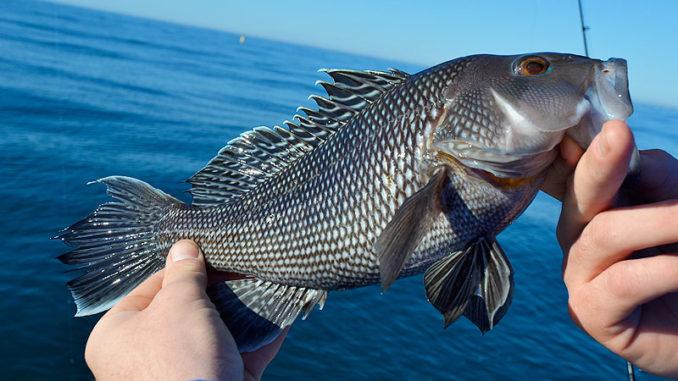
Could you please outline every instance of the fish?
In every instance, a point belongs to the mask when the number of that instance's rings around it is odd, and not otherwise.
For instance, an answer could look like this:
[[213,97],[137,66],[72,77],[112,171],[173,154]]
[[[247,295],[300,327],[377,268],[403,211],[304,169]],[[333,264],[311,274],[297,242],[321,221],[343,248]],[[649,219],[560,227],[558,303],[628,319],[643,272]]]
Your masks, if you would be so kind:
[[445,328],[463,315],[485,333],[497,325],[510,307],[514,288],[513,269],[496,236],[521,214],[533,200],[558,153],[558,145],[567,135],[585,149],[608,119],[626,119],[634,112],[629,93],[626,60],[615,58],[603,60],[563,53],[544,52],[514,55],[475,55],[457,58],[412,75],[393,68],[388,71],[321,69],[332,80],[316,82],[327,94],[310,96],[318,108],[300,107],[296,116],[281,126],[253,128],[232,140],[202,169],[190,178],[192,201],[190,205],[142,181],[124,176],[109,176],[93,182],[104,184],[112,200],[98,206],[89,216],[63,230],[57,237],[72,248],[58,259],[80,270],[80,275],[67,283],[81,317],[103,312],[163,266],[170,246],[182,238],[197,242],[210,269],[241,275],[209,286],[207,292],[242,352],[251,352],[271,342],[301,315],[304,319],[317,305],[322,309],[329,292],[379,284],[385,292],[397,279],[422,273],[426,299],[442,314]]

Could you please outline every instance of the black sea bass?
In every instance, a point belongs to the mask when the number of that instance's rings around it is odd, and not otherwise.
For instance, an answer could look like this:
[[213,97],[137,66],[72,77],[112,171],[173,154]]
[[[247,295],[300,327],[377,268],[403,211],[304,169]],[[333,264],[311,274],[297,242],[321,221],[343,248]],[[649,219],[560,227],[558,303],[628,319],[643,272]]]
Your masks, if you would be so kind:
[[485,332],[498,323],[510,306],[513,285],[511,265],[495,239],[532,201],[564,135],[568,135],[585,148],[607,119],[625,119],[633,112],[628,90],[626,61],[617,58],[604,61],[569,54],[541,53],[510,56],[478,55],[456,59],[412,75],[399,71],[324,70],[335,82],[320,82],[329,96],[314,96],[318,110],[301,108],[295,122],[285,122],[286,127],[256,128],[231,141],[208,165],[191,178],[193,203],[185,204],[137,179],[115,176],[102,179],[114,201],[99,206],[91,215],[63,231],[59,238],[74,248],[59,259],[84,269],[84,274],[68,283],[81,316],[104,311],[149,276],[163,267],[169,247],[182,237],[196,241],[213,269],[243,274],[245,278],[211,285],[208,292],[242,351],[252,351],[274,339],[281,330],[325,300],[327,292],[379,283],[385,290],[395,279],[425,271],[424,285],[429,301],[443,314],[446,326],[463,315]]

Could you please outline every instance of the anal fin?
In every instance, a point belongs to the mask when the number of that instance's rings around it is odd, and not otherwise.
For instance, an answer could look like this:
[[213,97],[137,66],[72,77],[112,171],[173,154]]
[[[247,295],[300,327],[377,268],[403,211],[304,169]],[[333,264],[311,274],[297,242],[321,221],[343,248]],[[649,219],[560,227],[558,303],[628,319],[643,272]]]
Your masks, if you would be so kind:
[[317,303],[322,310],[328,292],[321,290],[283,285],[256,279],[239,279],[215,284],[208,287],[207,292],[219,312],[222,319],[233,336],[240,352],[252,352],[273,341],[283,329],[291,325],[301,312],[304,319]]
[[424,280],[427,298],[444,315],[444,323],[446,327],[463,314],[484,333],[492,329],[501,319],[507,311],[512,299],[513,276],[510,264],[501,248],[494,238],[481,237],[461,251],[452,253],[432,265],[425,273]]

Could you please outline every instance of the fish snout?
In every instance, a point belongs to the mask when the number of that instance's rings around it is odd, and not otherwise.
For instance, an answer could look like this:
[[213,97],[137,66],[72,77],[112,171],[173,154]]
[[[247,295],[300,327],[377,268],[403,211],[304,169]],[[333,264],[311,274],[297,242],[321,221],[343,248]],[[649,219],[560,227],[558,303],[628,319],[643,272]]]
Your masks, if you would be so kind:
[[[596,80],[604,83],[597,87],[608,119],[625,119],[632,114],[633,108],[628,89],[628,75],[627,60],[619,58],[611,58],[600,63],[600,74],[596,76]],[[639,173],[639,153],[637,147],[634,148],[629,165],[629,175],[633,175]]]
[[603,119],[607,120],[614,119],[625,119],[633,113],[633,108],[628,89],[628,76],[627,63],[625,59],[617,58],[611,58],[597,64],[594,73],[594,91],[598,98],[601,108],[599,111],[603,113]]

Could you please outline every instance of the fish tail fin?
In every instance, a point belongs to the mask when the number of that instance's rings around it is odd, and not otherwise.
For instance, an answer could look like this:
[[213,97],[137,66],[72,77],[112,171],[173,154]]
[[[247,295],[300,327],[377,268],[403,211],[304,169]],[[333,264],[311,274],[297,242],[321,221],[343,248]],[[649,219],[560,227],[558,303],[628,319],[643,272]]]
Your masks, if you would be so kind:
[[67,283],[77,307],[76,316],[84,316],[98,313],[107,310],[144,280],[164,266],[169,244],[158,242],[156,238],[158,224],[171,209],[181,208],[183,204],[178,200],[137,179],[120,176],[110,176],[91,183],[104,183],[107,187],[107,193],[115,200],[101,205],[87,217],[63,230],[55,239],[60,239],[74,249],[58,257],[61,262],[77,266],[85,272]]

